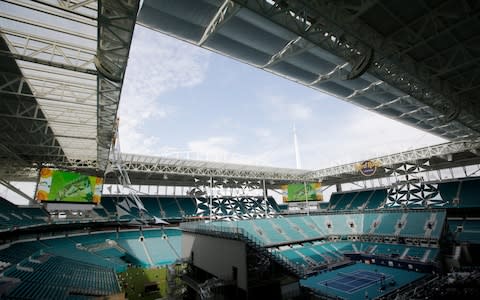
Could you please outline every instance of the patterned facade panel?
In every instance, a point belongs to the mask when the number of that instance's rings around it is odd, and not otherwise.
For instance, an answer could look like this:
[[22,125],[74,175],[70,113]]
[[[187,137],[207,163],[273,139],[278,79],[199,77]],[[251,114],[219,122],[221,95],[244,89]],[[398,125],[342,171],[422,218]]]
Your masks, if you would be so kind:
[[250,196],[256,191],[260,190],[260,182],[234,182],[233,187],[225,188],[223,185],[229,183],[228,180],[208,180],[204,181],[196,179],[194,188],[190,193],[195,200],[197,205],[197,216],[204,217],[211,217],[214,219],[239,220],[243,219],[260,218],[271,216],[275,213],[275,209],[271,205],[263,196]]

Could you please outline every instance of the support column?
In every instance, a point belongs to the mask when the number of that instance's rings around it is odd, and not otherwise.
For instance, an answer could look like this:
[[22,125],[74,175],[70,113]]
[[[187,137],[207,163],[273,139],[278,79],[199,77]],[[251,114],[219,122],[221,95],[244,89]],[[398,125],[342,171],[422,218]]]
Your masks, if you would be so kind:
[[265,218],[267,218],[268,214],[268,204],[267,193],[265,179],[263,181],[263,195],[265,203]]
[[308,201],[307,186],[305,181],[304,184],[304,189],[305,199],[307,211],[307,215],[309,216],[309,210],[310,210]]
[[336,186],[336,191],[338,192],[342,192],[342,188],[340,183],[337,183]]
[[212,200],[213,194],[213,177],[210,177],[210,190],[209,213],[209,217],[211,223],[212,220],[212,206],[213,198]]

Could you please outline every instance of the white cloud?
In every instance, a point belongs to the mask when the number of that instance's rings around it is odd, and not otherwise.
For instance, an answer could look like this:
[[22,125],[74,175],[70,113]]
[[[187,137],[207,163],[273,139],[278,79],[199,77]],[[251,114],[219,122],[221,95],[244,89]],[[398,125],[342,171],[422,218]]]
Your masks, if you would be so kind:
[[[338,121],[333,124],[328,124],[323,128],[318,128],[318,136],[308,136],[312,131],[298,131],[298,137],[303,166],[308,169],[316,169],[359,161],[418,148],[425,146],[447,142],[446,141],[428,133],[392,120],[374,113],[366,111],[362,111],[362,113],[339,116]],[[281,154],[285,156],[288,153],[293,156],[293,151],[288,150]]]
[[221,157],[230,154],[230,147],[236,144],[235,139],[231,137],[219,136],[213,136],[215,137],[210,137],[206,139],[190,141],[188,144],[188,149],[193,152],[200,153],[213,157]]
[[[314,119],[302,122],[297,124],[297,134],[303,169],[317,169],[364,160],[430,145],[447,142],[438,137],[371,112],[355,108],[352,113],[337,114],[334,121]],[[254,147],[247,147],[255,151],[249,155],[253,160],[258,161],[263,165],[291,168],[295,168],[295,156],[292,132],[281,132],[272,129],[271,135],[266,138],[262,138],[263,128],[257,128],[254,133],[258,137]]]
[[241,154],[236,151],[240,149],[245,145],[240,144],[236,138],[224,136],[214,136],[205,139],[193,140],[188,143],[189,155],[190,159],[202,160],[231,163],[253,165],[269,165],[268,163],[261,154],[257,155],[255,154],[251,155]]
[[272,131],[270,129],[266,128],[255,128],[254,131],[255,136],[261,138],[268,138],[272,136]]
[[279,120],[298,121],[303,121],[311,119],[312,115],[312,111],[311,106],[303,104],[303,101],[298,101],[298,99],[292,100],[282,96],[276,95],[261,95],[258,97],[264,101],[264,109],[269,116],[273,119]]
[[178,108],[163,104],[159,101],[159,97],[166,92],[181,88],[190,87],[200,84],[204,79],[208,64],[208,52],[175,39],[150,30],[140,26],[136,26],[128,65],[123,87],[119,113],[120,121],[120,136],[122,144],[122,151],[146,154],[155,154],[160,146],[159,139],[145,133],[143,126],[147,120],[155,119],[160,120],[172,116]]

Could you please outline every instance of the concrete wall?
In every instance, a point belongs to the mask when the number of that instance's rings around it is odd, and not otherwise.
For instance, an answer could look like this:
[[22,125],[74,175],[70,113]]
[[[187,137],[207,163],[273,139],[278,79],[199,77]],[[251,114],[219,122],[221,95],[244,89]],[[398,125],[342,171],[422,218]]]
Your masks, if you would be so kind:
[[244,243],[239,241],[224,239],[203,235],[183,232],[182,239],[182,258],[190,258],[192,251],[194,254],[193,261],[193,265],[208,272],[221,279],[226,280],[233,280],[232,266],[237,268],[237,286],[247,292],[247,275],[246,252],[246,247]]

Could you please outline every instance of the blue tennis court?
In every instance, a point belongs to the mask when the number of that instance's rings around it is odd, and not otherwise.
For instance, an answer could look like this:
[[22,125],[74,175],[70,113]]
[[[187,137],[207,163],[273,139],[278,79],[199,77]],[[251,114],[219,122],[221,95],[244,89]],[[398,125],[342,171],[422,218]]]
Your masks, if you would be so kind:
[[399,288],[426,275],[421,273],[379,265],[357,263],[341,268],[323,272],[312,276],[306,279],[301,280],[301,285],[308,287],[321,294],[326,294],[339,297],[348,300],[365,300],[367,293],[370,300],[372,299]]
[[350,294],[375,284],[385,283],[385,281],[393,278],[393,276],[386,274],[382,273],[363,270],[358,270],[347,274],[339,272],[334,278],[327,280],[319,282],[319,284],[328,287],[345,292]]

